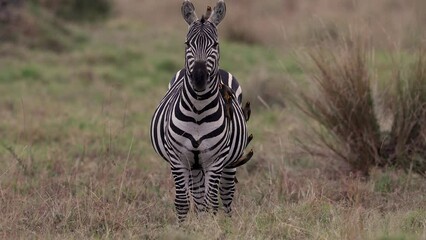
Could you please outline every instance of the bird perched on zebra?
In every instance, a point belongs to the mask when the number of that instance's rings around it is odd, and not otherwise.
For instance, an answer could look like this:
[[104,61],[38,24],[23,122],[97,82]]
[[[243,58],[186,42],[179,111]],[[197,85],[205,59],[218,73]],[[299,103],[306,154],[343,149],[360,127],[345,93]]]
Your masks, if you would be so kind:
[[169,163],[175,184],[175,205],[179,222],[184,220],[190,208],[190,194],[197,212],[212,210],[215,214],[218,209],[220,196],[224,211],[230,215],[235,190],[236,176],[236,167],[240,166],[250,160],[253,154],[253,150],[243,156],[244,151],[252,137],[248,135],[246,122],[250,115],[250,107],[249,102],[242,108],[242,89],[235,77],[229,73],[219,68],[219,45],[217,27],[225,16],[226,6],[224,0],[219,0],[213,11],[209,6],[206,13],[199,20],[196,15],[194,6],[189,0],[185,0],[181,8],[182,16],[189,26],[185,44],[185,67],[176,73],[169,84],[169,89],[159,104],[153,116],[151,124],[151,141],[156,152]]

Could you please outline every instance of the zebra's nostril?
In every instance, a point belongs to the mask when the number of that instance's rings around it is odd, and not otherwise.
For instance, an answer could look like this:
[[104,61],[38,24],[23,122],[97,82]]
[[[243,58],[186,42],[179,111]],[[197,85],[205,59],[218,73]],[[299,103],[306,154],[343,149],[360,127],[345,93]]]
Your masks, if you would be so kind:
[[206,68],[207,70],[207,63],[206,61],[198,60],[194,62],[193,70],[202,69]]

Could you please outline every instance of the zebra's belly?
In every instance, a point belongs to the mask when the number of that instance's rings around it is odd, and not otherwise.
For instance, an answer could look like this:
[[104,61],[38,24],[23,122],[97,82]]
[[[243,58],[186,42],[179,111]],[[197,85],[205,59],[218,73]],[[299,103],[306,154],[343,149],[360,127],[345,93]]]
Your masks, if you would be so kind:
[[227,131],[215,132],[218,127],[211,124],[190,124],[186,123],[186,127],[183,129],[188,135],[171,135],[180,145],[180,151],[177,156],[186,167],[191,168],[195,166],[199,166],[205,169],[225,155],[226,152],[229,151],[229,139],[227,136]]

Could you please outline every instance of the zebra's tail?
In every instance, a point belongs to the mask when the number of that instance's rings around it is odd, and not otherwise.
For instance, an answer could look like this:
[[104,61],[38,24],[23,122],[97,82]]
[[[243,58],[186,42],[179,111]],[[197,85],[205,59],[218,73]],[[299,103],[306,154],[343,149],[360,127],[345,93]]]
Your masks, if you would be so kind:
[[252,158],[253,154],[253,150],[250,150],[250,152],[243,156],[238,160],[234,163],[232,164],[227,168],[236,168],[241,166],[245,164]]
[[246,102],[245,107],[244,105],[243,111],[246,122],[250,119],[251,111],[250,102],[248,102],[250,101]]

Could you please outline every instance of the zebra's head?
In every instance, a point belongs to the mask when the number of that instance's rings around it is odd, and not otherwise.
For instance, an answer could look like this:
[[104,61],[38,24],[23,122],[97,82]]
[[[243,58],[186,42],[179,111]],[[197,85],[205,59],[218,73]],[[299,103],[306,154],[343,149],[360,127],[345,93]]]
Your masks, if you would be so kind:
[[191,84],[194,90],[198,92],[203,92],[210,85],[215,83],[208,82],[218,73],[219,65],[219,48],[217,27],[224,17],[226,12],[226,6],[224,0],[219,0],[219,1],[213,11],[208,7],[206,14],[201,17],[201,19],[198,19],[195,13],[195,7],[189,0],[185,0],[181,9],[183,18],[189,24],[189,30],[185,42],[186,46],[185,55],[185,65],[186,71],[190,74]]

